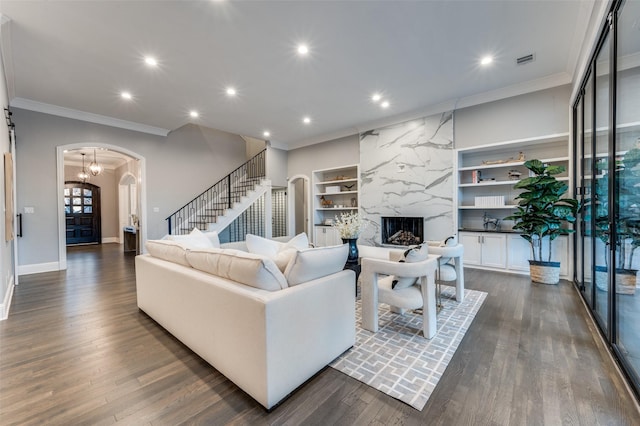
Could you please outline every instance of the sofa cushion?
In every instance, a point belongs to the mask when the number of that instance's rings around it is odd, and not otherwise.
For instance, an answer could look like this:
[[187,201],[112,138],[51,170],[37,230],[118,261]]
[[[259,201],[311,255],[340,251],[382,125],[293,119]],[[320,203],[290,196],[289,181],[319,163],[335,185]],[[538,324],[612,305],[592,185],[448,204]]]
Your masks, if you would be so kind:
[[178,242],[188,249],[210,248],[214,247],[214,246],[210,239],[201,232],[198,228],[194,228],[189,234],[185,235],[168,235],[166,240],[174,241]]
[[185,247],[178,242],[169,240],[148,240],[145,245],[147,251],[151,256],[171,262],[186,266],[190,266],[186,256],[187,251]]
[[[414,263],[426,260],[428,257],[428,244],[423,244],[406,250],[399,262]],[[394,276],[392,280],[392,289],[399,290],[410,287],[416,283],[418,277],[406,277]]]
[[308,236],[304,232],[297,235],[285,243],[276,241],[251,234],[246,234],[246,240],[247,248],[250,253],[259,254],[267,257],[273,260],[281,271],[284,272],[287,266],[295,254],[296,250],[303,250],[309,247]]
[[[202,232],[202,235],[209,239],[209,240],[214,248],[220,248],[220,242],[218,234],[216,231],[210,231],[206,232]],[[198,228],[194,228],[194,230],[196,229]]]
[[275,291],[288,287],[287,282],[284,276],[272,260],[263,256],[232,249],[207,248],[209,249],[193,249],[188,251],[186,256],[189,263],[193,268],[208,273],[253,287],[270,291]]
[[292,259],[289,263],[284,274],[290,287],[338,272],[344,268],[348,255],[348,243],[343,245],[314,248],[309,248],[302,250],[296,250]]

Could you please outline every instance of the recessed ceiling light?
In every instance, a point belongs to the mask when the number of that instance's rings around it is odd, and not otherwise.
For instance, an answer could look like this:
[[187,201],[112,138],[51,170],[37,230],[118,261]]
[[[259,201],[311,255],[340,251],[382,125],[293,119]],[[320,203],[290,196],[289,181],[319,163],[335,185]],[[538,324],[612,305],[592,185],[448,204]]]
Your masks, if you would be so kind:
[[310,124],[311,122],[311,118],[307,116],[306,115],[303,119],[303,123],[306,124]]
[[144,59],[145,62],[148,66],[153,67],[157,66],[158,64],[157,60],[154,57],[150,56],[146,56]]
[[229,96],[235,96],[237,94],[236,89],[232,87],[228,87],[226,90],[226,94]]
[[307,45],[305,44],[299,44],[297,48],[298,55],[305,56],[309,53],[309,49]]
[[486,56],[481,59],[480,64],[484,66],[488,65],[492,63],[493,59],[491,56]]
[[384,101],[382,102],[381,102],[380,106],[385,109],[389,107],[390,105],[389,101]]
[[373,102],[377,102],[381,100],[381,94],[377,93],[374,93],[371,98],[371,99]]
[[192,118],[197,118],[199,117],[199,113],[197,111],[193,110],[192,109],[189,113]]
[[127,91],[123,91],[122,93],[121,91],[121,96],[123,99],[130,100],[132,99],[132,97],[131,93]]
[[268,131],[264,131],[263,134],[264,137],[270,137],[270,132]]

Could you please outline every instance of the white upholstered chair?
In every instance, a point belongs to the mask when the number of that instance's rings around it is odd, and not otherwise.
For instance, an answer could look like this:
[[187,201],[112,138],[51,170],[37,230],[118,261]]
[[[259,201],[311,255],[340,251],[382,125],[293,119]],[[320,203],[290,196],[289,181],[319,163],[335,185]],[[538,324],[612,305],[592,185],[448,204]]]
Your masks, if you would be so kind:
[[[402,312],[402,309],[413,309],[422,308],[424,337],[430,339],[437,333],[435,278],[439,256],[430,254],[426,260],[413,263],[401,263],[396,260],[389,260],[389,257],[394,258],[393,254],[386,259],[366,257],[366,253],[361,259],[362,272],[360,276],[361,280],[362,304],[362,325],[364,329],[374,332],[378,332],[378,303],[384,303],[389,304],[394,312]],[[398,290],[392,288],[393,275],[403,277],[417,277],[419,285],[414,285]]]
[[455,281],[456,293],[456,301],[461,302],[464,300],[464,280],[463,257],[464,249],[462,244],[454,243],[456,244],[443,246],[441,241],[427,241],[429,254],[440,256],[438,268],[438,280],[440,283],[445,282],[451,282]]

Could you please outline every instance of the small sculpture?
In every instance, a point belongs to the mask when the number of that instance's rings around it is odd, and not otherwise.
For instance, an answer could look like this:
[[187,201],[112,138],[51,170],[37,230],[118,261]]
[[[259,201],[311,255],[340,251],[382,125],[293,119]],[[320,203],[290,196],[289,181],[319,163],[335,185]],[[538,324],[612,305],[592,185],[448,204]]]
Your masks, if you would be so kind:
[[498,218],[493,218],[489,216],[486,212],[484,212],[483,219],[483,224],[484,230],[489,230],[489,227],[492,227],[492,230],[499,231],[500,229],[500,219]]
[[485,165],[501,164],[517,162],[524,162],[525,160],[525,156],[523,152],[519,152],[519,154],[517,158],[511,157],[509,159],[499,160],[488,160],[482,161],[482,164]]

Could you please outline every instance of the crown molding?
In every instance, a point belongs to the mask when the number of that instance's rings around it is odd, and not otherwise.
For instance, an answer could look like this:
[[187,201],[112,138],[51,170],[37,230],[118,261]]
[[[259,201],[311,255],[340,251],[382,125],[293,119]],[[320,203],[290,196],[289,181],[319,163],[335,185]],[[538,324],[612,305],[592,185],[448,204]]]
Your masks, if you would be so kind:
[[161,128],[128,121],[92,113],[77,110],[17,97],[10,101],[10,106],[37,112],[94,123],[129,130],[166,137],[170,133],[168,129]]

